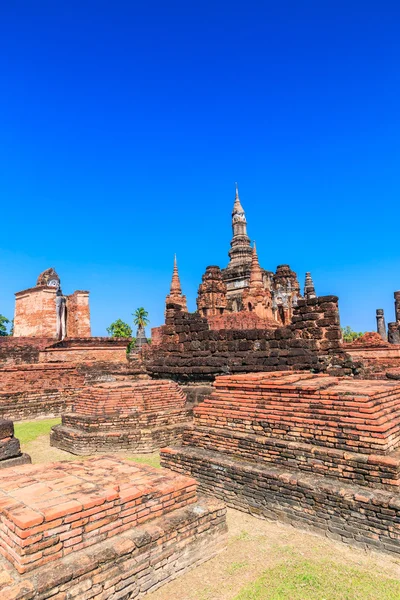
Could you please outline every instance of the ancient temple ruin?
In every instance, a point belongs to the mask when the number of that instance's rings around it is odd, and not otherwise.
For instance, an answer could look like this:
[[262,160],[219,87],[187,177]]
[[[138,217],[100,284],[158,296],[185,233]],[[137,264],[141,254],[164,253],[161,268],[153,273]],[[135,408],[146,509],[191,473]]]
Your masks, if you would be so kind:
[[194,410],[194,425],[184,433],[183,444],[162,450],[162,466],[196,477],[201,491],[224,500],[228,505],[256,516],[286,522],[298,527],[322,532],[336,540],[362,547],[398,554],[400,550],[400,462],[399,455],[400,433],[400,382],[354,380],[310,373],[277,372],[228,375],[217,378],[209,395]]
[[283,326],[290,323],[293,310],[300,296],[300,288],[296,273],[290,269],[289,265],[279,265],[275,273],[260,267],[255,245],[251,247],[247,231],[247,220],[239,196],[237,185],[232,215],[232,229],[233,235],[229,252],[229,264],[221,272],[221,277],[226,286],[226,305],[223,312],[253,311],[261,318],[273,319]]
[[66,337],[73,338],[85,338],[91,336],[89,302],[89,291],[76,291],[70,295],[66,296],[62,293],[60,279],[53,267],[41,273],[37,280],[36,286],[16,293],[14,324],[14,337],[52,338],[56,340],[62,340]]
[[398,345],[400,344],[400,291],[396,291],[394,294],[394,302],[395,322],[388,322],[388,327],[386,328],[385,318],[383,309],[377,309],[376,312],[377,328],[377,332],[381,337],[383,341]]

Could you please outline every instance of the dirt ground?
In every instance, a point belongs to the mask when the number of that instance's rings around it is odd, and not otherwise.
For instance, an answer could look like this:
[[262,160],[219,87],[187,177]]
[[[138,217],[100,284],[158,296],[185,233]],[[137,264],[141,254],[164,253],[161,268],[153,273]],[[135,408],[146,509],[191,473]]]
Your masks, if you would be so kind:
[[214,558],[148,595],[148,600],[232,600],[246,584],[251,582],[262,574],[265,570],[278,564],[282,564],[283,568],[286,561],[296,556],[316,561],[333,560],[341,564],[376,573],[389,578],[400,579],[400,560],[375,553],[369,553],[342,545],[326,538],[300,531],[290,526],[264,521],[232,509],[228,509],[228,521],[229,535],[227,549]]

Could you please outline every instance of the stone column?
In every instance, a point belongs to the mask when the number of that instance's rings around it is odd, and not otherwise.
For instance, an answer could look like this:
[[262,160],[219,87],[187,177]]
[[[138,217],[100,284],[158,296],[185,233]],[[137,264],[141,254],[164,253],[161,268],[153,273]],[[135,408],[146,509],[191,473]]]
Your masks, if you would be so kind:
[[400,344],[400,333],[399,324],[395,322],[392,322],[388,324],[388,339],[389,343],[394,344]]
[[387,340],[387,334],[385,322],[384,311],[383,309],[377,309],[376,312],[377,328],[377,332],[386,343]]
[[397,323],[400,323],[400,291],[396,291],[395,293],[394,291],[395,305],[395,318]]

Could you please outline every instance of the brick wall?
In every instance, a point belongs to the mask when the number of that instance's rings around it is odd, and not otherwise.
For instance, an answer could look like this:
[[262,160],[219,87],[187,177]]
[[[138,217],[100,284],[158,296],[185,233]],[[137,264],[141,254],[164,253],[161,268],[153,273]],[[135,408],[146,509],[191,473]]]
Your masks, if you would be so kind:
[[184,429],[189,426],[190,420],[186,405],[185,395],[180,387],[172,381],[143,381],[132,382],[123,381],[100,384],[80,390],[76,395],[72,413],[62,415],[62,424],[54,427],[51,433],[51,445],[76,454],[86,454],[109,451],[123,451],[152,452],[166,444],[177,443],[181,440]]
[[0,338],[0,369],[2,365],[7,365],[29,363],[35,363],[39,361],[39,352],[52,344],[54,340],[50,338],[39,338],[21,337],[5,336]]
[[400,386],[399,382],[357,380],[301,372],[259,373],[218,377],[214,383],[212,394],[194,409],[194,426],[184,432],[182,445],[161,450],[162,466],[199,478],[200,490],[223,499],[230,505],[258,516],[282,520],[297,526],[321,530],[335,539],[365,547],[400,553],[400,505],[399,498],[400,476]]
[[80,462],[27,466],[7,470],[7,476],[0,475],[0,553],[4,556],[0,560],[0,595],[3,600],[15,600],[23,598],[90,598],[94,599],[140,597],[192,566],[208,559],[223,548],[226,542],[225,507],[218,501],[197,498],[197,483],[191,478],[109,457]]
[[143,523],[109,539],[105,532],[103,541],[87,549],[83,548],[22,576],[5,564],[7,559],[0,559],[2,574],[0,582],[0,593],[2,600],[41,599],[90,598],[94,600],[119,599],[131,597],[141,598],[196,566],[210,559],[225,548],[227,535],[225,508],[219,501],[203,497],[197,502],[154,519],[149,523]]
[[70,338],[83,338],[91,336],[90,318],[89,299],[89,292],[85,291],[76,291],[67,297],[67,336]]
[[37,287],[16,293],[14,321],[14,337],[43,337],[56,338],[56,324],[57,320],[56,313],[56,288],[52,288],[47,286],[37,286]]
[[211,330],[231,329],[239,330],[262,329],[276,329],[280,327],[279,323],[271,319],[266,319],[260,318],[257,314],[246,311],[231,313],[226,313],[222,315],[207,316],[208,325]]
[[346,374],[353,374],[353,365],[351,359],[343,353],[337,296],[327,296],[308,300],[300,300],[294,312],[292,325],[275,329],[231,329],[211,330],[207,320],[196,313],[186,313],[174,307],[166,310],[166,322],[161,331],[162,341],[146,351],[144,359],[147,370],[154,377],[171,377],[182,382],[214,380],[215,376],[225,373],[302,369],[324,370],[329,369]]

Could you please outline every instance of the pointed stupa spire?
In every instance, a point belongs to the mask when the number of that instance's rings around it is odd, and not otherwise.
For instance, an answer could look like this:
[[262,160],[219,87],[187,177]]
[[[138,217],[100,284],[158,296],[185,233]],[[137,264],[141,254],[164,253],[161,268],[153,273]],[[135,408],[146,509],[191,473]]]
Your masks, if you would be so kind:
[[304,292],[304,296],[306,300],[310,300],[311,299],[316,298],[316,294],[314,284],[310,272],[306,272],[305,281]]
[[174,256],[174,261],[173,272],[170,289],[170,294],[173,295],[181,295],[182,293],[181,287],[178,270],[177,264],[176,253]]
[[240,201],[238,187],[237,183],[235,183],[235,197],[232,214],[232,226],[233,236],[231,242],[231,248],[228,253],[230,258],[230,262],[227,268],[229,269],[246,266],[248,270],[251,264],[252,250],[250,244],[250,240],[247,234],[247,223],[245,213]]
[[243,214],[244,216],[244,211],[240,201],[238,186],[238,182],[235,182],[235,198],[233,210],[232,214]]
[[258,287],[263,286],[263,277],[262,270],[259,264],[258,256],[257,253],[256,244],[254,241],[252,252],[252,257],[250,277],[250,287],[256,286]]
[[170,293],[166,299],[166,304],[169,305],[169,304],[179,306],[181,307],[180,310],[187,312],[186,297],[182,293],[181,285],[178,271],[176,255],[175,253],[174,258],[174,262],[172,278],[170,288]]

